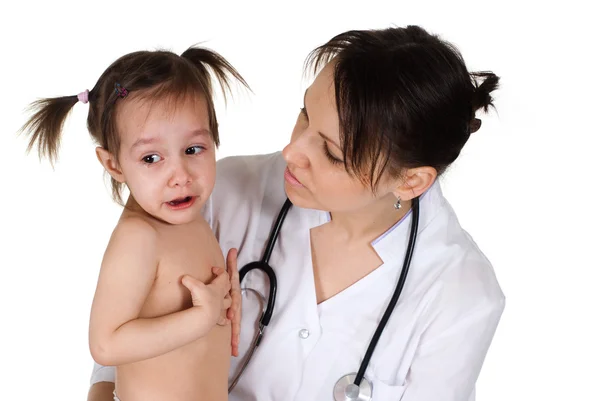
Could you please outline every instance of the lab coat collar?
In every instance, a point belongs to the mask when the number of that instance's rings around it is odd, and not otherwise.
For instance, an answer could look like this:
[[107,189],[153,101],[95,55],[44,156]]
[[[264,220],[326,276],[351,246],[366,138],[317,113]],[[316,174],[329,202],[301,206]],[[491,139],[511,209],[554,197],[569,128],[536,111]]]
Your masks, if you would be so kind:
[[[398,244],[406,244],[408,239],[409,232],[412,221],[412,208],[406,215],[380,236],[370,243],[384,263],[390,260],[398,258]],[[432,185],[419,199],[420,213],[418,235],[422,232],[436,215],[445,202],[438,179]],[[310,229],[331,221],[331,216],[329,212],[315,210],[311,210],[310,225]]]
[[[398,250],[402,249],[403,254],[408,241],[410,228],[412,224],[412,220],[413,214],[411,209],[404,217],[388,230],[372,242],[371,244],[382,260],[385,264],[394,260],[398,260],[399,255]],[[439,180],[436,180],[432,185],[420,198],[418,236],[422,233],[442,208],[446,201],[443,196]]]

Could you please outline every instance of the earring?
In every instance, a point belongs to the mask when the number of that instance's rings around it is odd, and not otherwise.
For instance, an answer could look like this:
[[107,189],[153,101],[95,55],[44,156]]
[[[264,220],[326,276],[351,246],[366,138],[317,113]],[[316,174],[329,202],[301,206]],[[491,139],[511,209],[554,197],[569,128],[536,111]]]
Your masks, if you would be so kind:
[[401,209],[401,200],[398,196],[396,203],[394,204],[394,208],[397,210]]

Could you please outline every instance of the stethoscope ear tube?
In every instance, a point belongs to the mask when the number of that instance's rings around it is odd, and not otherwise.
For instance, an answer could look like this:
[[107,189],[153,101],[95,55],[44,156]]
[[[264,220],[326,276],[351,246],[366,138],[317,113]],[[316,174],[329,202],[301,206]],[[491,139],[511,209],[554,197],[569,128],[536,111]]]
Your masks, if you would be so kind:
[[275,224],[270,233],[265,250],[261,261],[268,265],[271,255],[273,249],[278,235],[282,225],[289,210],[292,205],[291,201],[287,198],[283,205],[277,218]]

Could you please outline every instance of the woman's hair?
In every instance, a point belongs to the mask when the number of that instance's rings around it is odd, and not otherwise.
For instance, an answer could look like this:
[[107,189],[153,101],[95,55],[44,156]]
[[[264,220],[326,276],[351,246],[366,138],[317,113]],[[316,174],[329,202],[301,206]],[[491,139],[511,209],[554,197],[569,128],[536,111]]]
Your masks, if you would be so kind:
[[346,170],[362,178],[374,189],[385,170],[396,177],[401,175],[403,169],[431,165],[440,175],[456,159],[471,134],[479,129],[481,121],[475,118],[475,112],[482,108],[487,112],[489,106],[493,107],[491,94],[498,86],[499,77],[490,72],[469,72],[459,51],[451,44],[417,26],[402,28],[392,28],[381,30],[349,31],[338,35],[312,51],[307,58],[305,68],[313,67],[314,74],[325,64],[334,59],[334,85],[340,129],[340,138]]
[[[87,127],[95,142],[114,156],[118,157],[120,142],[116,122],[117,110],[122,99],[133,92],[136,97],[152,101],[167,99],[177,102],[191,96],[205,97],[207,103],[210,129],[215,145],[219,145],[218,125],[213,100],[213,92],[209,68],[214,72],[225,97],[225,88],[231,92],[229,74],[248,88],[247,83],[231,64],[216,52],[204,48],[190,47],[180,55],[167,51],[138,51],[120,57],[107,68],[90,91],[86,91],[78,95],[41,99],[30,104],[33,114],[20,130],[30,133],[30,139],[27,151],[36,146],[40,157],[48,157],[52,163],[57,159],[63,125],[73,106],[80,100],[85,103],[89,101]],[[122,184],[111,178],[113,199],[122,205],[121,193]]]

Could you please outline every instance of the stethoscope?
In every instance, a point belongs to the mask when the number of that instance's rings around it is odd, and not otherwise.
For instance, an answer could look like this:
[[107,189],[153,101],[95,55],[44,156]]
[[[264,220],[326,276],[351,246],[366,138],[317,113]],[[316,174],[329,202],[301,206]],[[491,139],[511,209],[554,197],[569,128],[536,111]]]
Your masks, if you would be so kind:
[[[359,368],[358,372],[344,375],[336,383],[333,390],[334,401],[372,401],[373,386],[371,382],[363,377],[381,335],[397,303],[406,280],[416,241],[419,216],[419,198],[415,197],[411,204],[412,214],[410,234],[403,265],[399,280],[388,305],[375,331]],[[258,296],[263,306],[262,313],[252,345],[245,358],[239,370],[229,387],[229,393],[234,388],[260,343],[263,336],[265,328],[270,322],[273,312],[277,289],[277,279],[274,271],[268,263],[282,224],[292,204],[287,198],[269,235],[266,248],[260,261],[251,262],[245,265],[239,272],[240,284],[248,272],[255,269],[263,271],[269,277],[269,295],[265,306],[265,301],[261,294],[255,290],[246,288],[241,290],[251,292]]]

